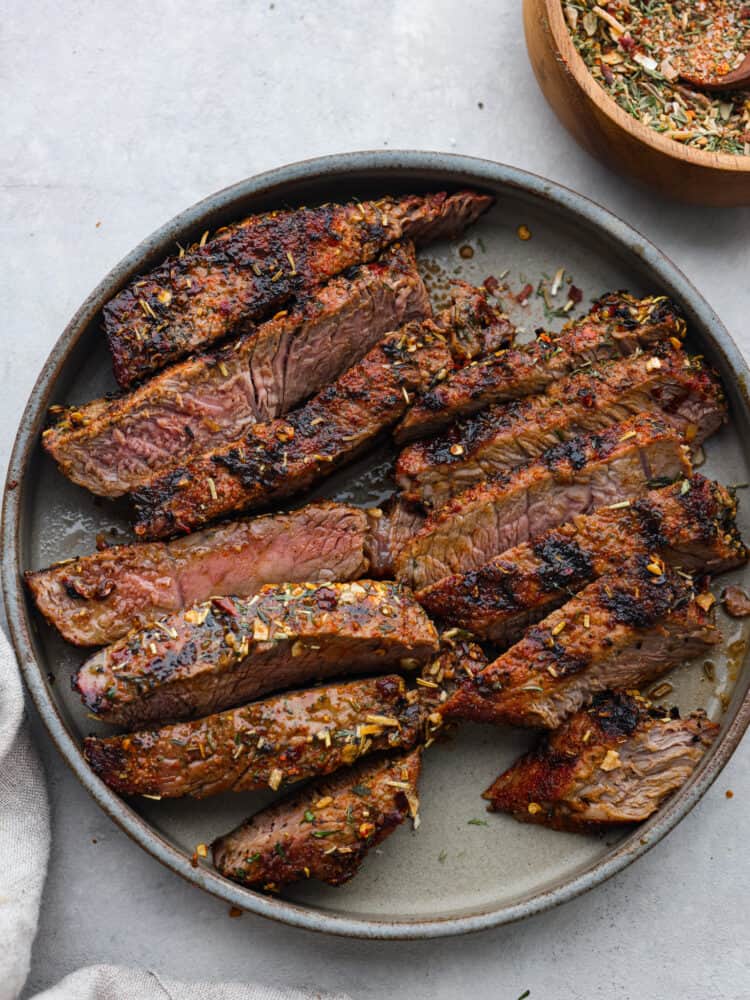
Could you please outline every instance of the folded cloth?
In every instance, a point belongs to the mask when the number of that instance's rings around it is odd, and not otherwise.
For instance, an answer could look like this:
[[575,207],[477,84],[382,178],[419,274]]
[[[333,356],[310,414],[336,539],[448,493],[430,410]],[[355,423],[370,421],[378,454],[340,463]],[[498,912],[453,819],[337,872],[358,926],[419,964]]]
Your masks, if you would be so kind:
[[[42,767],[31,743],[24,715],[24,697],[17,663],[7,638],[0,630],[0,942],[0,1000],[16,1000],[26,981],[49,855],[50,837],[49,806]],[[65,977],[60,983],[36,996],[35,1000],[186,1000],[348,1000],[346,995],[272,988],[253,984],[179,983],[149,970],[100,965],[81,969]]]
[[35,1000],[216,1000],[350,1000],[346,995],[315,992],[301,992],[295,989],[280,989],[237,983],[180,983],[146,970],[128,969],[107,965],[99,965],[79,970],[66,977],[56,986],[37,995]]
[[0,630],[0,942],[0,1000],[13,1000],[20,992],[28,974],[31,948],[36,931],[40,901],[48,862],[50,838],[49,807],[42,768],[31,742],[24,718],[24,697],[17,663],[7,638]]

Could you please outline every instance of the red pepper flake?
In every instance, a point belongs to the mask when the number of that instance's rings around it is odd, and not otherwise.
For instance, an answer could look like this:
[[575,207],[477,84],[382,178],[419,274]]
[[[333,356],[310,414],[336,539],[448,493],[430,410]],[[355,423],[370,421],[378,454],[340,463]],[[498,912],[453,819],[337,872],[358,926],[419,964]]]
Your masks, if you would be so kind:
[[635,41],[629,33],[624,33],[619,39],[619,44],[621,48],[625,51],[629,52],[635,49]]
[[213,606],[218,609],[233,617],[238,617],[238,611],[230,597],[213,597],[212,602]]
[[615,79],[614,74],[606,63],[600,62],[599,66],[601,70],[603,77],[607,83],[607,84],[612,85]]
[[575,304],[579,304],[583,299],[583,292],[579,288],[574,285],[571,285],[568,292],[568,296],[569,300]]
[[527,302],[533,291],[533,287],[531,283],[527,283],[516,297],[519,304],[523,305]]
[[18,480],[14,479],[9,479],[6,485],[7,490],[15,490],[18,486]]
[[495,276],[491,275],[484,280],[483,285],[486,290],[491,294],[496,295],[499,288],[499,280]]

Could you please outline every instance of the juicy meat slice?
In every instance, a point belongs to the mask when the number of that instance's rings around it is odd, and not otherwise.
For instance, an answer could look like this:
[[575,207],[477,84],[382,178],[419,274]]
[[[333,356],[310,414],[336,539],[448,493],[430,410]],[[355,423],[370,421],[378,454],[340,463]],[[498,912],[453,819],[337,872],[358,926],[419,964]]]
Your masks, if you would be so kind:
[[157,721],[190,718],[234,706],[264,694],[340,674],[381,670],[401,662],[417,667],[437,648],[437,633],[411,595],[394,583],[363,581],[358,583],[265,585],[253,599],[217,597],[126,636],[90,657],[73,678],[73,685],[88,709],[104,721],[130,727]]
[[370,519],[366,511],[336,502],[313,503],[295,511],[240,520],[167,542],[120,545],[25,575],[27,583],[40,612],[68,641],[83,647],[109,644],[135,628],[215,595],[252,597],[265,584],[308,581],[347,581],[366,575],[370,567]]
[[681,663],[700,654],[721,642],[721,635],[700,601],[694,598],[691,583],[667,567],[659,557],[644,556],[623,565],[620,570],[595,581],[537,625],[531,626],[520,640],[473,679],[469,679],[442,705],[445,718],[554,729],[606,688],[631,689],[652,680]]
[[498,777],[483,797],[490,801],[489,810],[511,813],[518,820],[575,832],[596,832],[617,824],[642,822],[655,812],[664,800],[686,782],[717,735],[720,727],[709,720],[701,710],[682,720],[676,710],[653,708],[643,698],[620,692],[607,692],[597,696],[591,707],[574,715],[562,728],[541,738],[538,746]]
[[370,521],[370,531],[366,549],[370,564],[371,575],[377,578],[393,578],[395,570],[395,560],[397,555],[424,524],[425,514],[420,507],[405,502],[395,495],[379,509],[367,510]]
[[396,566],[398,579],[419,591],[452,574],[480,569],[489,559],[579,515],[641,494],[656,480],[668,481],[690,474],[690,461],[675,431],[662,420],[648,414],[632,418],[596,434],[583,435],[551,448],[535,461],[512,472],[468,490],[428,517],[423,528],[399,554]]
[[465,488],[492,476],[524,464],[559,442],[586,431],[597,431],[637,413],[654,412],[670,423],[685,441],[698,445],[718,429],[727,418],[726,400],[717,377],[698,359],[690,359],[681,351],[669,347],[658,354],[641,354],[558,380],[545,394],[505,404],[498,404],[458,423],[446,433],[431,440],[410,445],[401,454],[396,465],[396,481],[408,499],[438,507]]
[[447,629],[440,637],[440,649],[437,656],[423,667],[421,676],[417,681],[420,701],[423,707],[432,713],[427,717],[432,734],[442,725],[443,717],[440,708],[443,702],[468,678],[473,678],[488,665],[488,659],[480,646],[466,638],[459,629]]
[[345,883],[357,873],[368,850],[380,843],[409,816],[416,820],[418,805],[418,784],[421,768],[421,750],[415,750],[407,755],[361,764],[324,782],[317,783],[255,814],[236,829],[213,842],[213,861],[220,874],[242,884],[271,891],[300,880],[311,878],[336,886]]
[[362,452],[378,434],[402,416],[414,392],[452,368],[455,358],[480,351],[508,334],[503,325],[490,321],[494,314],[482,294],[464,285],[457,289],[453,307],[433,321],[409,324],[390,334],[341,377],[300,408],[281,419],[252,426],[243,438],[207,453],[133,493],[138,519],[135,533],[151,538],[189,531],[212,519],[238,510],[256,508],[304,490]]
[[43,444],[67,477],[96,494],[112,497],[131,491],[154,476],[208,450],[239,438],[253,423],[277,418],[320,390],[363,357],[386,333],[412,320],[424,319],[432,314],[427,293],[416,267],[413,245],[395,245],[373,263],[363,265],[319,288],[300,304],[285,310],[224,348],[189,359],[166,370],[126,396],[64,410],[58,423],[43,433]]
[[414,700],[408,700],[404,680],[396,674],[283,694],[198,720],[165,726],[159,729],[105,738],[88,737],[84,742],[84,755],[95,772],[119,794],[202,798],[229,791],[239,792],[282,787],[311,777],[327,775],[365,756],[380,751],[412,748],[423,734],[424,712]]
[[507,350],[494,352],[454,373],[415,402],[394,432],[396,442],[401,443],[438,432],[458,417],[471,414],[493,403],[503,402],[542,392],[555,381],[577,369],[633,353],[640,348],[648,349],[665,340],[673,340],[677,346],[685,335],[686,325],[675,305],[663,296],[638,299],[623,292],[606,294],[596,302],[588,315],[565,326],[559,335],[540,334],[534,342]]
[[616,571],[626,559],[657,552],[675,566],[716,574],[746,563],[748,555],[736,525],[737,502],[733,494],[721,485],[696,474],[690,478],[656,490],[615,509],[603,509],[576,518],[508,551],[469,573],[449,576],[417,594],[417,598],[430,615],[470,631],[481,638],[506,643],[515,641],[529,623],[537,621],[587,582]]
[[[509,348],[514,341],[516,333],[515,328],[506,315],[489,303],[487,290],[460,280],[452,280],[450,284],[451,304],[438,315],[437,323],[451,339],[451,352],[456,366],[466,365],[474,359]],[[443,379],[450,377],[450,371],[438,373],[434,385],[440,385]]]
[[441,193],[274,212],[252,217],[219,230],[212,239],[195,244],[178,257],[172,257],[146,275],[135,279],[104,307],[104,322],[118,384],[126,388],[166,365],[237,331],[244,324],[264,317],[352,266],[371,261],[394,241],[407,237],[422,242],[457,235],[491,205],[493,198],[468,191],[451,194]]

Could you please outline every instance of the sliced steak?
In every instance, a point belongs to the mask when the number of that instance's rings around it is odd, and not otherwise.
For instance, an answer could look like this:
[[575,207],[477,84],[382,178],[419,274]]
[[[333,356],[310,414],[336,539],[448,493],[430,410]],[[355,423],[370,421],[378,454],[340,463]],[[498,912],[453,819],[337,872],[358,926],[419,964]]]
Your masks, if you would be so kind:
[[697,474],[623,505],[580,516],[506,552],[472,572],[447,577],[416,595],[431,616],[468,630],[479,637],[505,643],[516,641],[525,627],[564,602],[573,591],[603,575],[615,572],[627,558],[658,552],[672,564],[690,570],[702,570],[713,574],[729,570],[745,563],[748,555],[736,525],[736,499],[728,489]]
[[403,501],[394,495],[381,509],[372,509],[367,512],[370,519],[370,533],[368,537],[367,548],[371,576],[378,578],[393,578],[395,570],[395,559],[397,555],[424,524],[425,514],[420,507]]
[[721,635],[699,601],[694,599],[691,582],[668,568],[659,557],[640,557],[592,583],[562,607],[528,629],[523,638],[473,679],[469,679],[443,704],[444,717],[552,729],[589,702],[595,694],[609,688],[632,689],[658,677],[675,666],[710,649],[721,642]]
[[457,627],[445,631],[440,637],[440,649],[438,655],[423,668],[421,677],[417,679],[420,701],[424,708],[432,711],[427,720],[434,733],[444,721],[439,708],[463,682],[476,676],[488,665],[488,660],[481,647],[469,639]]
[[586,369],[607,360],[633,353],[640,348],[648,349],[661,342],[672,339],[677,347],[685,335],[685,323],[676,307],[664,296],[637,299],[624,292],[607,294],[597,301],[588,315],[567,325],[558,336],[541,333],[534,342],[507,350],[494,352],[454,373],[415,402],[393,433],[398,443],[433,434],[445,427],[458,417],[471,414],[493,403],[503,402],[542,392],[555,381],[579,368]]
[[276,789],[308,778],[327,775],[373,752],[412,748],[423,735],[425,714],[414,701],[409,702],[403,679],[390,675],[283,694],[198,720],[112,738],[86,738],[83,753],[94,771],[119,794],[176,798],[187,796],[202,798],[229,791],[241,792],[269,788]]
[[134,280],[104,307],[104,322],[118,383],[126,388],[166,365],[226,337],[248,322],[263,318],[350,267],[376,258],[390,243],[405,237],[421,242],[457,235],[493,203],[490,197],[465,190],[452,195],[432,194],[267,213],[233,224],[166,261],[148,274]]
[[399,554],[396,561],[397,577],[418,592],[451,574],[474,571],[501,553],[580,515],[643,493],[653,481],[668,482],[691,473],[686,452],[673,428],[655,416],[643,415],[613,426],[598,434],[583,435],[551,448],[534,462],[468,490],[428,517],[423,528]]
[[457,289],[454,307],[442,313],[436,322],[411,323],[388,335],[359,362],[302,407],[282,419],[254,425],[241,440],[213,450],[133,493],[138,518],[135,530],[140,535],[152,538],[191,531],[213,518],[240,510],[256,508],[302,491],[361,453],[375,437],[403,414],[414,392],[441,376],[469,353],[476,353],[508,334],[503,324],[489,322],[486,300],[481,293],[464,286]]
[[[438,315],[437,323],[451,339],[451,352],[455,364],[461,366],[471,362],[476,358],[495,353],[499,349],[507,349],[513,344],[516,333],[514,326],[503,312],[489,303],[487,289],[473,286],[461,280],[452,280],[450,284],[451,304]],[[436,386],[451,375],[450,371],[438,373],[433,384]]]
[[652,412],[663,416],[687,442],[697,445],[717,430],[727,418],[726,401],[718,379],[700,359],[689,360],[683,352],[670,347],[658,354],[643,354],[616,361],[558,381],[545,394],[506,404],[499,404],[457,423],[450,431],[430,441],[417,442],[404,449],[397,462],[395,479],[407,498],[437,507],[464,489],[493,475],[522,465],[556,444],[585,431],[597,431],[637,413]]
[[290,883],[311,878],[336,886],[345,883],[357,873],[367,852],[381,842],[409,816],[416,820],[418,805],[418,781],[421,769],[421,750],[406,755],[359,765],[327,781],[315,784],[292,796],[257,813],[236,829],[213,843],[213,861],[221,875],[248,886],[273,892]]
[[41,613],[68,641],[83,647],[111,643],[133,629],[215,595],[253,596],[265,584],[310,581],[346,581],[367,575],[370,567],[370,518],[365,511],[342,504],[326,502],[310,504],[296,511],[233,522],[166,543],[141,543],[117,546],[26,575],[26,582]]
[[621,692],[609,692],[597,696],[591,708],[577,713],[560,730],[542,737],[538,746],[501,775],[484,794],[490,810],[510,813],[518,820],[575,832],[596,832],[618,824],[642,822],[655,812],[666,798],[686,782],[718,734],[719,726],[709,720],[701,710],[681,720],[677,711],[650,707],[644,699]]
[[428,295],[416,268],[413,245],[397,245],[389,249],[378,261],[358,267],[314,291],[302,304],[285,310],[230,345],[212,353],[194,357],[166,370],[127,396],[65,410],[57,424],[43,433],[43,444],[69,479],[100,496],[119,496],[134,489],[154,476],[210,449],[238,439],[254,422],[271,420],[291,410],[360,360],[386,333],[410,321],[427,318],[431,312]]
[[395,664],[418,666],[437,648],[437,633],[415,600],[395,583],[365,581],[354,583],[266,585],[252,598],[217,597],[127,636],[90,657],[72,680],[87,708],[102,720],[130,727],[161,721],[189,718],[235,706],[264,694],[340,674],[382,670]]

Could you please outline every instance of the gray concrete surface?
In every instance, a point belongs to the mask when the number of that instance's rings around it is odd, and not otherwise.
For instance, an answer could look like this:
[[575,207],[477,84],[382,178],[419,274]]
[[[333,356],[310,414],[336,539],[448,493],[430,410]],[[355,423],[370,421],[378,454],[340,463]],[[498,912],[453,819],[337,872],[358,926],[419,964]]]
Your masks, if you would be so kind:
[[[22,406],[51,345],[79,302],[110,266],[154,227],[207,193],[255,172],[300,158],[358,148],[417,148],[454,150],[516,164],[578,189],[629,220],[672,256],[720,312],[733,335],[750,350],[747,325],[750,210],[689,209],[660,201],[612,176],[577,148],[548,111],[527,65],[517,0],[383,0],[379,4],[338,0],[223,0],[219,3],[7,0],[0,8],[2,299],[4,305],[0,338],[0,450],[4,465]],[[250,979],[274,984],[346,989],[357,999],[393,996],[514,1000],[528,989],[531,1000],[748,998],[750,989],[747,949],[749,870],[746,840],[750,809],[750,742],[745,742],[710,793],[674,833],[637,865],[583,898],[532,921],[466,939],[428,943],[369,943],[323,938],[246,916],[230,920],[226,906],[182,883],[126,839],[77,786],[35,720],[34,727],[50,781],[54,821],[53,857],[27,995],[83,964],[102,961],[139,964],[176,977]]]

